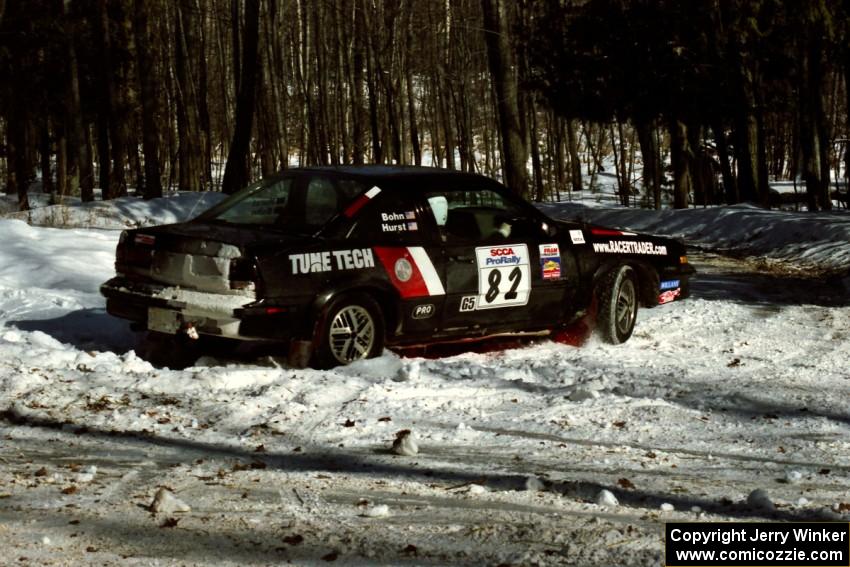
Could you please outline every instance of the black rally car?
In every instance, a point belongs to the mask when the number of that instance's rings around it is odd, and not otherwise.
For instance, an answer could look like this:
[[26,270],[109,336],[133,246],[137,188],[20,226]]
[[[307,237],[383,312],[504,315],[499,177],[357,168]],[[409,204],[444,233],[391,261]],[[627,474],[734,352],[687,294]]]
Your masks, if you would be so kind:
[[682,242],[551,219],[495,181],[481,176],[431,168],[366,166],[291,170],[263,180],[230,197],[190,222],[125,231],[117,248],[116,277],[101,285],[110,314],[137,322],[157,334],[293,341],[308,352],[314,365],[328,367],[380,354],[384,345],[414,345],[510,333],[537,333],[555,330],[597,309],[597,329],[608,342],[621,343],[631,336],[639,304],[651,306],[687,296],[689,267]]

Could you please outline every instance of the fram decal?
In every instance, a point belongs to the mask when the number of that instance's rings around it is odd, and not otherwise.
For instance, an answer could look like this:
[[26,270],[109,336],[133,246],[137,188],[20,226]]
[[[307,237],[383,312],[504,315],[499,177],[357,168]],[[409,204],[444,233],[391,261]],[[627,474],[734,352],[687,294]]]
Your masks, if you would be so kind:
[[558,244],[545,244],[539,246],[540,256],[545,257],[560,256],[560,253]]
[[586,242],[582,230],[570,230],[569,233],[571,240],[573,244],[585,244]]
[[543,279],[556,279],[561,277],[561,261],[560,252],[558,244],[544,244],[539,246],[540,256],[541,271]]
[[435,306],[432,304],[421,304],[423,305],[418,305],[413,309],[412,316],[413,319],[427,319],[433,316],[435,311]]
[[375,266],[372,250],[368,248],[348,250],[340,250],[295,254],[289,255],[293,275],[328,272],[334,270],[346,270],[372,268]]
[[667,281],[662,281],[660,284],[660,289],[665,290],[674,289],[680,287],[680,280],[669,280]]

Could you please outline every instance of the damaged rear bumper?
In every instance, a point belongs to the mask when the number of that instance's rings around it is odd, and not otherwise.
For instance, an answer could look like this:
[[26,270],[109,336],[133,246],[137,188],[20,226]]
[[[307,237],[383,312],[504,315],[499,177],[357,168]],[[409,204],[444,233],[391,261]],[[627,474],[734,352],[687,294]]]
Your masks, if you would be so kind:
[[99,290],[107,299],[107,310],[111,315],[133,321],[152,331],[174,334],[193,328],[197,333],[236,339],[245,339],[286,338],[287,333],[280,331],[289,327],[280,320],[280,315],[286,314],[285,310],[276,310],[272,318],[265,310],[252,307],[257,304],[255,294],[251,292],[230,295],[192,290],[149,282],[135,281],[120,275],[104,283]]

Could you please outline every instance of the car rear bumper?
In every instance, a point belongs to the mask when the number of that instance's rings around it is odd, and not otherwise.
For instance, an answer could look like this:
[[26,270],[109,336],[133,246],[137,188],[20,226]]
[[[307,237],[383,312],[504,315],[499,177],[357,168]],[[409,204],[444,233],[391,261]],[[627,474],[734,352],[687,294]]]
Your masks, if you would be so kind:
[[149,330],[169,334],[178,334],[192,328],[200,334],[247,340],[268,339],[285,339],[290,337],[291,321],[286,320],[291,311],[283,308],[275,308],[271,314],[266,307],[253,307],[257,304],[255,295],[230,295],[190,290],[149,282],[132,280],[119,275],[101,285],[100,292],[107,298],[107,311],[112,315],[139,323]]

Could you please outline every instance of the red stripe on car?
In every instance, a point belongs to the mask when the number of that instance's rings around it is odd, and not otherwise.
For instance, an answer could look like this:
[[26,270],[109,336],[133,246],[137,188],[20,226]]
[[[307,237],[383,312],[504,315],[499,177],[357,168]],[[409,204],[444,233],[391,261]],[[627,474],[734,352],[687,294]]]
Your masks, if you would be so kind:
[[[416,262],[406,247],[374,247],[374,251],[385,270],[392,284],[396,288],[403,299],[430,296],[429,290],[421,271]],[[409,263],[412,268],[412,273],[410,278],[406,281],[400,280],[396,274],[396,262],[404,258]]]
[[591,231],[593,235],[602,236],[621,236],[625,234],[622,231],[609,229],[593,228]]
[[373,187],[358,198],[347,207],[343,214],[348,218],[352,217],[373,198],[381,192],[380,188],[376,187]]

